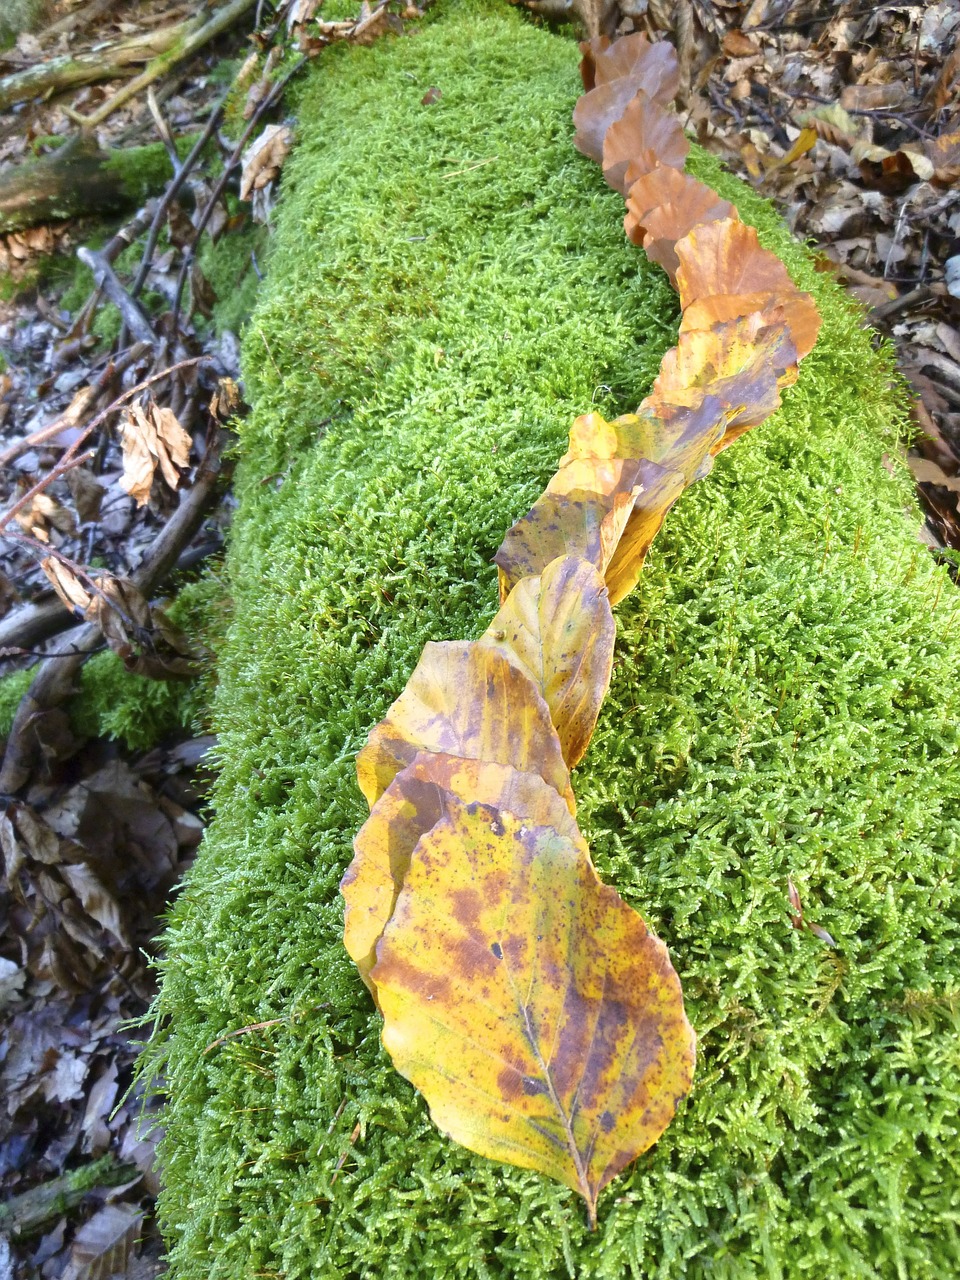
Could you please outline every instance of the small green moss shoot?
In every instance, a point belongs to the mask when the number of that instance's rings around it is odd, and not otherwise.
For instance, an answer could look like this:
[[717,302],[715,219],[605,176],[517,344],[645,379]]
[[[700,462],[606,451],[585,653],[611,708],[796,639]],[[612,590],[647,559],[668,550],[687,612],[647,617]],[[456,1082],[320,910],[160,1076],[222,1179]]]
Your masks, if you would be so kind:
[[[243,429],[228,584],[236,605],[213,709],[222,762],[214,823],[168,927],[157,1030],[143,1068],[167,1089],[161,1210],[174,1280],[237,1280],[257,1274],[316,1280],[634,1280],[860,1277],[943,1280],[960,1257],[958,1124],[960,643],[955,590],[913,536],[918,523],[905,467],[887,471],[906,421],[888,350],[875,351],[856,314],[763,201],[697,152],[690,166],[733,200],[821,305],[824,330],[782,412],[719,458],[712,474],[683,496],[654,547],[637,592],[621,606],[613,685],[588,756],[574,778],[582,826],[600,870],[667,940],[701,1044],[694,1091],[663,1138],[604,1193],[594,1235],[573,1193],[533,1174],[480,1159],[445,1139],[379,1047],[379,1018],[342,948],[338,884],[366,810],[354,778],[354,753],[405,683],[425,641],[477,636],[497,607],[492,553],[553,472],[575,414],[635,407],[676,335],[676,303],[664,279],[621,235],[622,202],[571,145],[570,113],[579,90],[574,46],[483,0],[452,0],[415,36],[329,52],[314,66],[299,101],[299,147],[288,163],[269,278],[245,337],[247,391],[256,409]],[[788,876],[838,949],[789,926]],[[211,1046],[221,1035],[276,1018],[278,1023]],[[420,105],[430,84],[443,99]]]

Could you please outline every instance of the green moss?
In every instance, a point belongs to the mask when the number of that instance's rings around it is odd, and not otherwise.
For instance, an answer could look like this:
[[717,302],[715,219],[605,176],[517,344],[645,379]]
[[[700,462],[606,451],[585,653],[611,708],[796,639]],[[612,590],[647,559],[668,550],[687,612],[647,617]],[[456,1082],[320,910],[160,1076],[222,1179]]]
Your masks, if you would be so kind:
[[0,49],[13,45],[21,33],[38,31],[46,20],[50,6],[47,0],[4,0],[2,11],[0,11]]
[[256,303],[260,282],[254,263],[254,256],[262,273],[268,248],[268,228],[250,222],[243,228],[221,237],[215,242],[208,237],[203,240],[198,260],[201,270],[212,287],[217,299],[213,309],[212,324],[218,332],[228,329],[238,333],[250,316]]
[[[72,728],[80,737],[105,737],[121,741],[131,751],[142,751],[185,729],[206,732],[209,707],[215,685],[214,663],[204,664],[204,672],[194,680],[157,681],[128,673],[114,653],[106,651],[94,655],[83,667],[76,696],[68,703]],[[183,586],[166,612],[194,643],[215,653],[223,644],[229,613],[229,602],[219,570],[211,567],[202,577]],[[29,668],[0,678],[0,738],[7,737],[20,701],[36,672]]]
[[[131,202],[140,202],[162,190],[173,175],[172,163],[163,143],[159,142],[138,147],[118,149],[111,153],[104,165],[105,170],[118,176]],[[196,141],[197,133],[176,139],[175,144],[178,155],[184,159]]]
[[28,669],[10,673],[0,680],[0,738],[5,739],[9,733],[19,704],[35,673]]
[[[246,381],[255,412],[242,430],[237,515],[227,569],[236,612],[222,658],[214,716],[222,761],[214,825],[171,920],[149,1067],[166,1085],[163,1217],[173,1276],[545,1280],[609,1278],[890,1277],[936,1280],[956,1272],[960,1175],[957,1135],[960,997],[958,846],[960,646],[954,588],[916,541],[909,475],[884,469],[905,423],[888,352],[876,352],[853,311],[761,200],[697,154],[692,166],[734,199],[822,306],[824,333],[781,413],[726,453],[673,511],[634,596],[621,606],[614,683],[589,754],[574,778],[582,825],[600,869],[668,941],[701,1043],[695,1091],[661,1141],[600,1198],[600,1231],[590,1235],[575,1195],[535,1175],[480,1159],[444,1140],[379,1047],[379,1018],[342,948],[338,884],[366,810],[354,780],[354,753],[407,679],[425,640],[476,636],[496,609],[493,551],[554,470],[573,416],[593,406],[612,414],[637,405],[676,331],[676,306],[663,276],[622,239],[622,202],[570,145],[577,51],[504,8],[461,0],[414,37],[328,53],[313,68],[300,102],[300,146],[288,162],[269,279],[245,338]],[[807,916],[837,938],[838,950],[789,927],[787,877],[800,887]],[[221,1034],[274,1018],[278,1024],[209,1047]],[[431,83],[444,98],[420,106]]]

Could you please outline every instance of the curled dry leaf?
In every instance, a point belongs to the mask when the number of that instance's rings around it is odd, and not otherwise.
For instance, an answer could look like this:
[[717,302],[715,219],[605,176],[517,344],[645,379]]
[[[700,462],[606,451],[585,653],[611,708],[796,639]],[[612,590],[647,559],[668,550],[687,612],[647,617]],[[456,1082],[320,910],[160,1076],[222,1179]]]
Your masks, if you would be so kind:
[[781,387],[793,384],[797,375],[797,353],[785,321],[768,324],[762,313],[755,312],[745,317],[718,323],[711,328],[681,331],[678,345],[665,355],[647,403],[656,413],[662,405],[695,404],[699,394],[719,400],[726,418],[724,445],[747,429],[765,420],[779,407]]
[[[600,53],[594,59],[596,86],[579,99],[574,111],[575,136],[574,145],[584,154],[598,163],[602,162],[604,141],[608,129],[619,120],[631,99],[642,90],[648,98],[662,105],[669,103],[675,95],[678,74],[676,56],[672,46],[664,42],[652,45],[642,36],[632,36],[634,53],[622,62],[604,63],[610,53]],[[623,68],[628,62],[629,69],[625,75]]]
[[17,523],[29,534],[44,543],[50,543],[50,530],[53,529],[67,536],[74,536],[77,531],[75,520],[71,512],[66,508],[52,495],[46,492],[38,492],[15,516]]
[[602,151],[603,176],[611,187],[625,195],[631,185],[644,175],[660,167],[683,168],[690,145],[676,116],[654,101],[641,90],[631,99],[621,117],[606,131]]
[[628,238],[634,243],[642,246],[648,257],[663,267],[675,285],[678,262],[675,244],[699,224],[738,217],[729,201],[721,200],[712,189],[677,168],[661,165],[635,179],[627,190],[627,213],[624,220],[624,228]]
[[370,973],[376,961],[376,946],[393,911],[408,870],[412,853],[420,838],[448,815],[451,799],[482,802],[502,808],[535,825],[546,825],[574,840],[577,835],[576,824],[564,799],[537,774],[522,772],[502,764],[421,751],[407,768],[399,772],[374,806],[368,819],[354,840],[355,855],[340,884],[345,903],[344,944],[369,989],[376,996]]
[[418,842],[392,918],[383,933],[373,974],[384,1017],[383,1042],[398,1071],[423,1093],[437,1127],[479,1154],[543,1172],[577,1191],[587,1203],[591,1227],[595,1225],[598,1192],[662,1134],[691,1085],[696,1040],[684,1013],[680,985],[663,944],[649,933],[642,919],[596,876],[581,837],[572,838],[492,806],[450,800],[448,815]]
[[533,682],[502,655],[489,647],[467,642],[428,643],[403,692],[371,734],[357,758],[357,781],[371,809],[396,775],[423,750],[508,765],[520,771],[537,773],[560,793],[574,813],[575,805],[567,769],[546,703]]
[[501,653],[533,681],[546,701],[568,768],[576,767],[587,749],[610,680],[615,639],[615,625],[604,580],[594,564],[568,555],[551,561],[540,576],[525,577],[515,586],[480,641]]
[[673,102],[679,88],[679,64],[674,46],[665,41],[652,43],[643,33],[635,33],[601,46],[602,39],[589,42],[584,50],[584,62],[589,55],[592,61],[594,85],[602,85],[624,78],[630,79],[650,97],[665,106]]
[[176,489],[180,479],[178,468],[187,468],[192,441],[190,436],[182,427],[173,411],[166,407],[162,408],[151,402],[146,411],[138,405],[129,408],[120,426],[124,472],[119,484],[141,507],[149,501],[155,472],[159,468],[162,476],[171,489]]
[[679,262],[676,281],[684,314],[680,329],[708,328],[717,323],[748,315],[752,312],[781,309],[800,359],[813,348],[821,320],[811,296],[796,289],[784,265],[775,254],[761,246],[755,229],[733,219],[699,225],[675,245]]
[[583,458],[561,468],[551,481],[547,491],[522,518],[511,527],[494,559],[499,569],[501,602],[505,599],[521,579],[541,573],[551,561],[560,556],[573,556],[589,561],[603,574],[629,519],[636,499],[643,487],[642,464],[637,460],[602,460]]
[[293,143],[293,133],[289,126],[282,124],[274,124],[266,127],[263,131],[249,146],[242,157],[242,171],[239,195],[241,200],[249,200],[255,190],[261,189],[278,176]]

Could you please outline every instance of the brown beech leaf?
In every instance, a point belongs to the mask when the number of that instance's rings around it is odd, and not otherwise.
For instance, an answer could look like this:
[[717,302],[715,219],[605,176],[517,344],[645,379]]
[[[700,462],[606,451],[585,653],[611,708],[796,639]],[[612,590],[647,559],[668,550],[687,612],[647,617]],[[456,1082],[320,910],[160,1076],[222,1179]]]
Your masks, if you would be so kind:
[[605,135],[602,151],[602,166],[605,179],[611,187],[625,195],[630,185],[646,174],[661,166],[682,169],[690,146],[678,118],[641,90],[628,103],[620,119],[611,124]]
[[621,38],[600,48],[592,42],[595,85],[602,85],[621,78],[630,78],[651,97],[664,105],[673,102],[679,89],[679,66],[676,51],[668,41],[650,42],[643,33],[635,33]]
[[575,803],[559,742],[544,699],[531,680],[501,654],[488,647],[468,642],[429,642],[401,695],[392,705],[383,721],[372,730],[367,743],[356,758],[358,783],[371,809],[399,771],[412,762],[420,750],[510,765],[521,772],[536,772],[560,793],[574,813]]
[[641,461],[635,460],[582,458],[560,468],[532,509],[511,527],[494,559],[499,569],[501,603],[522,578],[539,574],[558,556],[575,556],[588,561],[603,573],[629,519],[637,495],[643,486]]
[[[573,115],[576,132],[573,144],[584,154],[598,163],[602,163],[604,138],[610,126],[620,119],[631,99],[642,90],[648,98],[664,106],[672,101],[676,91],[677,64],[675,51],[666,41],[651,45],[643,36],[631,36],[594,57],[596,86],[578,100]],[[617,47],[634,40],[635,57],[618,54],[614,63],[606,62]],[[629,72],[623,75],[622,69],[629,61]]]
[[278,176],[293,143],[293,133],[291,128],[284,124],[271,124],[265,128],[243,153],[239,196],[241,200],[249,200],[255,191],[261,189]]
[[478,1154],[547,1174],[583,1196],[594,1228],[598,1192],[662,1134],[691,1085],[696,1040],[684,1012],[679,982],[663,944],[649,933],[641,918],[595,875],[584,842],[490,806],[450,800],[448,815],[418,842],[392,918],[384,930],[373,975],[384,1017],[383,1042],[396,1067],[424,1096],[437,1127]]
[[584,91],[588,92],[596,86],[596,58],[610,47],[611,41],[609,37],[600,35],[586,41],[581,41],[579,47],[583,56],[579,68]]
[[421,751],[394,779],[374,806],[369,817],[354,840],[355,855],[342,880],[340,889],[345,901],[344,944],[365,983],[377,998],[369,975],[376,961],[376,945],[393,911],[418,840],[447,815],[451,797],[494,805],[536,825],[547,825],[571,839],[577,839],[577,826],[563,798],[537,774],[522,772],[505,765]]
[[545,698],[567,765],[572,769],[581,760],[587,748],[610,680],[615,639],[615,625],[602,575],[594,565],[571,555],[550,561],[540,576],[526,577],[516,584],[479,643],[494,647],[527,674]]
[[675,277],[684,315],[680,329],[709,328],[714,324],[770,308],[781,307],[800,359],[812,349],[819,329],[820,318],[811,296],[796,289],[784,265],[776,255],[759,244],[756,230],[734,219],[699,225],[675,245],[680,264]]
[[679,263],[675,248],[676,241],[684,237],[696,226],[702,223],[738,217],[729,201],[721,200],[712,189],[677,168],[661,165],[633,180],[627,191],[627,213],[624,220],[625,235],[634,243],[642,246],[648,257],[664,268],[674,284]]
[[158,467],[169,488],[176,489],[180,479],[178,468],[187,468],[192,441],[171,409],[151,403],[145,412],[138,404],[129,408],[120,426],[123,460],[123,475],[119,484],[141,507],[148,502],[155,473]]

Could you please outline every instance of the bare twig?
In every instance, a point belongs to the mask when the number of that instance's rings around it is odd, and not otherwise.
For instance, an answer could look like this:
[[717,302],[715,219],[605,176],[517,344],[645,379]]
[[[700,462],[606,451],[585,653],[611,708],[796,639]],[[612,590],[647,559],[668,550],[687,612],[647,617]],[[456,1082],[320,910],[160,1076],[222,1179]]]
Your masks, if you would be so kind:
[[193,170],[221,120],[229,93],[228,89],[214,108],[204,129],[167,188],[155,209],[138,271],[130,290],[131,296],[137,298],[147,278],[158,239],[169,210],[181,188]]
[[224,165],[223,171],[212,193],[197,222],[195,232],[190,244],[184,253],[176,289],[173,311],[173,325],[175,332],[178,326],[183,290],[202,234],[225,189],[233,170],[240,161],[247,144],[263,118],[280,100],[288,82],[308,60],[302,56],[273,87],[269,93],[258,106]]
[[98,252],[81,246],[77,251],[77,258],[93,272],[95,281],[121,313],[124,325],[137,341],[149,343],[153,347],[159,346],[160,340],[154,331],[145,312],[138,302],[128,294],[109,262]]
[[226,30],[253,6],[255,0],[231,0],[224,7],[214,12],[213,16],[203,26],[193,29],[177,44],[166,53],[154,59],[141,74],[127,84],[105,103],[83,119],[86,128],[98,125],[123,104],[167,72],[176,64],[191,56],[211,40]]
[[[54,421],[16,442],[0,453],[0,467],[6,466],[29,449],[52,439],[68,427],[75,425],[66,413],[62,413]],[[93,386],[90,401],[91,405],[104,392],[113,380],[137,362],[150,349],[147,343],[138,343],[109,363]]]
[[67,472],[89,460],[93,457],[93,450],[84,454],[68,458],[65,456],[55,467],[24,493],[8,511],[0,516],[0,530],[5,529],[11,519],[15,518],[32,500],[35,496],[47,489],[54,481]]

